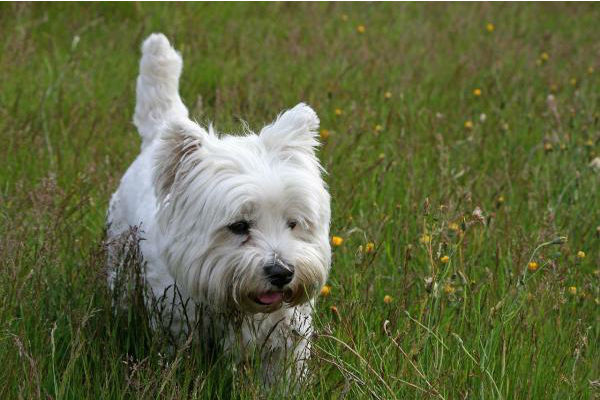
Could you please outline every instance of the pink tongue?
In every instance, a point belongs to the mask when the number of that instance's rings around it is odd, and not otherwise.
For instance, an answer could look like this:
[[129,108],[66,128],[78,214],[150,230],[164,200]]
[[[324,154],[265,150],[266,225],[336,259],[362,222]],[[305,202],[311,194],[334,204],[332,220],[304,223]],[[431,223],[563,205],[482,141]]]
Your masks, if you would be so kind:
[[258,299],[261,303],[270,305],[271,304],[278,302],[282,300],[283,296],[282,292],[268,292],[258,296]]

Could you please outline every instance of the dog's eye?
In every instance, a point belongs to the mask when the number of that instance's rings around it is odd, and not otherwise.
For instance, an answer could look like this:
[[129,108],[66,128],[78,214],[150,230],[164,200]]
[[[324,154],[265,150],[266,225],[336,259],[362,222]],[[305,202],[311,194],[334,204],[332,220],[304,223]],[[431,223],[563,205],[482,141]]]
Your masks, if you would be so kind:
[[249,222],[245,220],[241,220],[236,222],[229,225],[228,224],[228,229],[233,233],[239,235],[247,235],[249,232],[250,227],[250,223]]
[[287,224],[289,228],[293,230],[296,226],[297,224],[297,222],[293,220],[289,220]]

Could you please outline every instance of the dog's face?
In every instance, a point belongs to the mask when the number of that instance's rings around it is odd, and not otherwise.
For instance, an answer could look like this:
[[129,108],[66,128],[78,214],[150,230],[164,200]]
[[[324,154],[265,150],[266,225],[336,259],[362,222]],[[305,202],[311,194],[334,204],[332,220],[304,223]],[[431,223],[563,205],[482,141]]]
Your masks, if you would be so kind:
[[177,282],[196,300],[218,308],[230,309],[232,305],[245,312],[269,312],[279,309],[283,304],[296,305],[309,301],[325,282],[330,266],[329,224],[330,218],[330,199],[321,175],[321,168],[315,155],[316,137],[319,121],[313,110],[303,103],[279,116],[276,121],[262,129],[259,135],[217,137],[188,121],[170,124],[158,146],[154,182],[159,205],[160,250]]

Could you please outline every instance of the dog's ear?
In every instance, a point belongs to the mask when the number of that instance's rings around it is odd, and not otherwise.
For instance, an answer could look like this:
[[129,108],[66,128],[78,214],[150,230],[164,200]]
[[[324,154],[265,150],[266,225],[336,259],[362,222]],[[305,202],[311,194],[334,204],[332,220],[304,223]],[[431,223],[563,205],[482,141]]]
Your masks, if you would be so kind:
[[301,103],[279,115],[275,121],[261,130],[260,137],[265,146],[270,150],[286,152],[293,151],[300,151],[314,154],[314,148],[320,144],[317,139],[319,124],[319,119],[315,111],[305,103]]
[[176,183],[182,180],[200,161],[200,149],[209,136],[207,132],[195,123],[189,120],[183,119],[169,122],[162,132],[156,153],[156,162],[153,176],[156,196],[161,203],[171,191]]

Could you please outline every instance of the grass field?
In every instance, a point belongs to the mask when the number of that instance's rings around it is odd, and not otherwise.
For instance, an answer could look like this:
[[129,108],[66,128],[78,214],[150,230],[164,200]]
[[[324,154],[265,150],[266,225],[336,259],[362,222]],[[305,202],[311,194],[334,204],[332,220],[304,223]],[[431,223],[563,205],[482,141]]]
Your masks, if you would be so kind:
[[332,235],[337,236],[328,295],[318,299],[311,377],[297,398],[583,399],[600,398],[600,172],[590,164],[600,155],[600,7],[594,4],[475,4],[471,5],[339,4],[213,4],[183,5],[117,4],[97,5],[4,4],[0,5],[0,160],[0,399],[232,398],[283,398],[277,386],[270,393],[261,388],[252,365],[233,367],[223,359],[209,364],[192,346],[170,355],[136,310],[119,317],[113,315],[103,275],[102,239],[106,207],[123,172],[138,153],[140,140],[132,124],[134,86],[141,40],[152,31],[163,31],[183,53],[185,63],[181,92],[194,117],[224,132],[242,132],[242,119],[256,130],[282,110],[306,100],[321,117],[323,144],[320,154],[332,195]]

